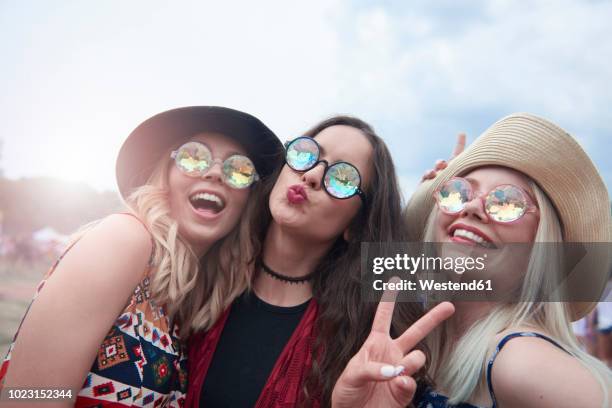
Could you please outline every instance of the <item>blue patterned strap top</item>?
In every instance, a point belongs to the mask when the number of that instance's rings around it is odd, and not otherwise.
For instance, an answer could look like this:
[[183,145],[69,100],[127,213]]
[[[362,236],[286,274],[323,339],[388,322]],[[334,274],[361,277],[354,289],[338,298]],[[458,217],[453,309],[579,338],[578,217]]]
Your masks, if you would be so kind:
[[[486,377],[487,384],[490,395],[493,402],[492,408],[497,408],[497,403],[492,384],[492,370],[494,361],[501,350],[509,340],[518,337],[535,337],[543,339],[551,343],[557,347],[567,352],[562,346],[547,336],[533,332],[516,332],[507,335],[500,340],[487,364]],[[463,402],[456,405],[450,405],[447,397],[438,393],[431,388],[427,388],[416,397],[415,403],[418,408],[480,408],[471,404]]]
[[491,375],[494,361],[498,354],[507,342],[513,338],[520,337],[535,337],[540,338],[549,342],[569,354],[562,346],[552,339],[544,335],[538,333],[532,332],[517,332],[506,335],[498,344],[487,365],[487,369],[486,376],[487,384],[490,395],[493,402],[492,408],[497,408],[497,403],[493,389],[492,383],[492,379]]

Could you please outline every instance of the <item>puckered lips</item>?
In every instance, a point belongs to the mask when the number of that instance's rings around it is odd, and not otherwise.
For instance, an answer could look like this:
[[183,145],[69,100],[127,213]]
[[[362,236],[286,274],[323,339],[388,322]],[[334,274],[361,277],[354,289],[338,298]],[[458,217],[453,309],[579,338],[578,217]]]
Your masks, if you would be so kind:
[[452,242],[483,247],[491,249],[496,249],[497,247],[493,242],[493,240],[481,230],[475,227],[460,223],[457,223],[450,226],[447,231]]
[[289,187],[287,193],[287,199],[290,204],[298,205],[308,200],[307,194],[305,188],[301,185],[297,184]]
[[195,213],[200,217],[209,220],[217,218],[223,211],[226,205],[226,199],[221,193],[206,189],[200,189],[193,192],[189,195],[189,201]]

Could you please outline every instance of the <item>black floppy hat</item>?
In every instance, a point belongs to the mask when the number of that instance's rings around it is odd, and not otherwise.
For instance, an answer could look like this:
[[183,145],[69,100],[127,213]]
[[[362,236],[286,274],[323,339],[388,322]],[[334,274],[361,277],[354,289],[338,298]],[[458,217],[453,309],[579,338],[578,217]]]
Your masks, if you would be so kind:
[[146,120],[133,130],[123,144],[119,152],[116,165],[116,178],[121,195],[125,198],[136,188],[146,183],[159,160],[169,159],[162,156],[169,148],[189,139],[196,134],[203,132],[212,132],[219,133],[236,141],[242,145],[253,162],[260,177],[264,178],[273,172],[282,156],[283,145],[274,133],[258,119],[251,115],[237,110],[216,106],[189,106],[170,110],[157,114]]

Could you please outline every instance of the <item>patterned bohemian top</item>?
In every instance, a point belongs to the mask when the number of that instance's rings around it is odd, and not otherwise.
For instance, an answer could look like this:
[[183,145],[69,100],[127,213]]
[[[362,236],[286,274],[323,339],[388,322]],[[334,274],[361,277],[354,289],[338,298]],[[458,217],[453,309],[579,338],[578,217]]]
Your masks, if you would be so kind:
[[[76,398],[75,407],[123,407],[127,406],[150,407],[183,407],[187,385],[187,372],[185,351],[178,339],[178,328],[170,322],[163,306],[156,305],[150,294],[150,273],[153,269],[150,260],[141,280],[135,289],[125,308],[116,320],[99,347],[97,355]],[[7,371],[18,330],[0,369],[0,384],[2,384]],[[49,270],[37,288],[32,304],[44,286],[46,281],[54,271],[69,247]]]

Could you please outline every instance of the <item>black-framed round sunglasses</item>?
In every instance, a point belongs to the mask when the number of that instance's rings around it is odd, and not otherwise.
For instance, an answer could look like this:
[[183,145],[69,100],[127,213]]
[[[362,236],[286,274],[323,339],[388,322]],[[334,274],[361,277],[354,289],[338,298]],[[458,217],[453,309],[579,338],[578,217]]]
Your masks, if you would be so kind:
[[365,194],[361,189],[361,176],[357,168],[350,163],[343,161],[339,161],[331,164],[326,160],[320,160],[320,147],[314,138],[306,136],[302,136],[285,143],[286,152],[285,157],[286,164],[295,171],[304,172],[308,171],[316,166],[320,163],[324,163],[325,169],[322,180],[322,185],[327,193],[334,198],[339,199],[349,199],[357,194],[365,205],[366,202]]

